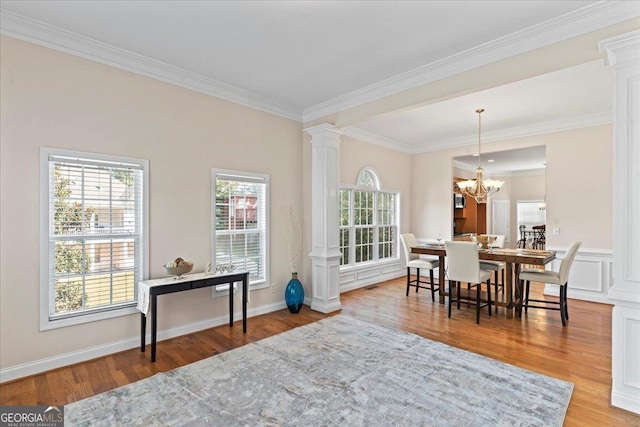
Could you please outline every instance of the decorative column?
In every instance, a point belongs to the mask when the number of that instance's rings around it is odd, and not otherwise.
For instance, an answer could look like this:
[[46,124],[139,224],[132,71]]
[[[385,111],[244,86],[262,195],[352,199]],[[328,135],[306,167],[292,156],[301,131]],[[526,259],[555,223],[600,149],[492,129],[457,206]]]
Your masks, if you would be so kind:
[[325,123],[305,130],[311,135],[312,153],[312,248],[310,255],[312,263],[312,292],[311,309],[325,313],[329,313],[341,309],[339,287],[339,262],[341,255],[339,248],[339,218],[338,189],[340,166],[339,154],[340,138],[340,133],[333,125]]
[[612,405],[640,414],[640,262],[640,156],[640,31],[635,31],[600,42],[600,50],[606,52],[609,65],[613,65],[615,76],[613,129],[614,133],[613,217],[613,275],[614,284],[610,289],[608,297],[614,304],[612,316],[612,388],[611,401]]

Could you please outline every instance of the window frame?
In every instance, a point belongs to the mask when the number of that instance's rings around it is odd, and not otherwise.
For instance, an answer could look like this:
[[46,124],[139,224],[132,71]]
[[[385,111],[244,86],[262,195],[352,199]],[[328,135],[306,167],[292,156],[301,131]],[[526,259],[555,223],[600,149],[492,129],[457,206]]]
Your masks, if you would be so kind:
[[[341,220],[338,228],[341,235],[347,229],[349,242],[347,258],[349,262],[345,264],[340,264],[340,270],[345,270],[383,263],[390,262],[396,262],[399,258],[399,234],[400,226],[399,222],[400,216],[400,191],[381,189],[379,179],[376,173],[373,169],[367,167],[362,169],[358,176],[357,182],[362,182],[361,177],[365,174],[369,175],[373,185],[369,186],[363,185],[350,185],[340,184],[338,191],[340,203],[339,209],[342,210],[342,190],[349,191],[348,218],[348,225],[342,225]],[[372,203],[373,213],[373,221],[371,225],[367,224],[356,224],[355,217],[355,192],[368,192],[373,193],[373,199]],[[356,229],[362,229],[364,228],[372,228],[373,238],[372,244],[373,248],[372,259],[364,261],[356,262]],[[380,224],[379,211],[379,197],[383,194],[389,194],[393,195],[394,201],[393,207],[394,213],[394,218],[391,224]],[[395,256],[380,258],[380,247],[379,235],[381,227],[390,227],[395,230],[395,237],[392,241],[392,249]],[[342,241],[339,235],[339,244],[342,248]],[[344,258],[344,254],[340,261],[341,263]]]
[[[522,214],[521,211],[523,206],[525,205],[529,207],[531,211],[542,213],[543,220],[529,223],[529,222],[524,223],[528,230],[531,230],[531,227],[535,225],[546,224],[546,210],[539,209],[539,205],[543,200],[516,200],[516,225],[518,228],[521,224],[521,218]],[[518,232],[519,235],[519,229]]]
[[142,172],[141,199],[140,203],[142,224],[141,229],[139,265],[133,267],[140,272],[142,281],[149,277],[149,160],[143,159],[94,153],[45,147],[41,147],[40,152],[40,296],[40,327],[41,331],[76,325],[138,313],[136,306],[136,300],[125,304],[119,304],[98,310],[51,318],[50,310],[50,300],[56,296],[51,294],[53,290],[50,283],[50,269],[53,265],[50,255],[50,226],[52,222],[49,217],[54,199],[50,193],[50,156],[74,158],[87,164],[91,161],[117,163],[134,164],[140,167]]
[[[270,270],[269,266],[270,262],[269,252],[270,240],[270,175],[261,173],[223,169],[217,168],[212,168],[211,175],[211,264],[214,269],[216,265],[216,238],[217,234],[216,219],[216,181],[219,176],[234,178],[240,181],[259,183],[265,184],[264,208],[265,212],[264,237],[265,235],[263,260],[264,268],[264,279],[254,280],[249,279],[249,287],[252,289],[260,289],[269,287],[270,279]],[[228,295],[229,285],[223,285],[212,288],[212,293],[213,297],[223,296]],[[237,284],[234,284],[234,294],[238,289]]]

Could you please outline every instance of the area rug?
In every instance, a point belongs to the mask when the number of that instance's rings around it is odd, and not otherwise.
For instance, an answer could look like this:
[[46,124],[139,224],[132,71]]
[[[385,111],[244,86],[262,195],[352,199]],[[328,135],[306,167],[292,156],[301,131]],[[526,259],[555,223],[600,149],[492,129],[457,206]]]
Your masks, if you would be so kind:
[[336,315],[168,372],[160,374],[65,406],[65,426],[290,426],[561,426],[570,400],[573,384],[529,371],[404,332],[344,315]]

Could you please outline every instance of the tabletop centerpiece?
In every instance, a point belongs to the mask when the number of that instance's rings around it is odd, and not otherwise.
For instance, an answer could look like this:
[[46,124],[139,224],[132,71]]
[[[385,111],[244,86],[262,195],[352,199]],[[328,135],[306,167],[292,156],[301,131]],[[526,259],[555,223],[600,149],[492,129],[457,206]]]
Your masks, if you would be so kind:
[[167,274],[174,276],[174,279],[178,280],[182,278],[183,275],[189,273],[193,269],[194,263],[186,261],[183,258],[179,257],[172,262],[167,263],[163,266]]

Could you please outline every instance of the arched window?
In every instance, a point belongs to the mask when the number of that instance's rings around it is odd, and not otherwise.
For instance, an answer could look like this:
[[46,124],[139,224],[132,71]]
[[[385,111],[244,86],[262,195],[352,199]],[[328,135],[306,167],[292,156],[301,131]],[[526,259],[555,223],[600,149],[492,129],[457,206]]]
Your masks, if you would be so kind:
[[366,167],[361,170],[357,177],[355,186],[341,186],[339,195],[340,205],[340,234],[339,238],[342,257],[340,262],[342,266],[352,266],[363,263],[372,263],[398,258],[397,245],[399,193],[381,190],[380,181],[376,172],[372,168]]
[[376,189],[374,190],[379,190],[380,188],[379,180],[376,173],[372,168],[366,167],[361,170],[358,175],[356,182],[356,186],[370,187]]

